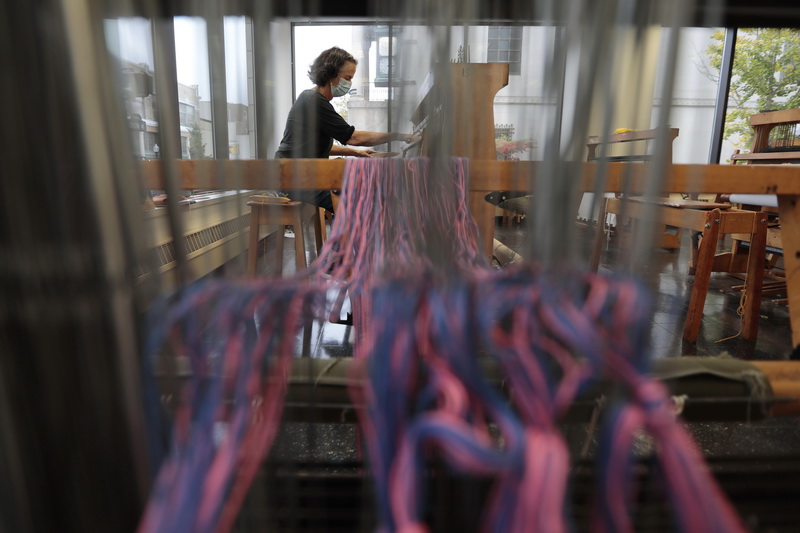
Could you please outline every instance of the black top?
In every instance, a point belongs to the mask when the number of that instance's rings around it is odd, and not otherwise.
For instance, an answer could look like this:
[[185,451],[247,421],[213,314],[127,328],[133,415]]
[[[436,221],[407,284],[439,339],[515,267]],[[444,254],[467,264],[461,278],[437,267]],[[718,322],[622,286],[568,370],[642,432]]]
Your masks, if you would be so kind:
[[283,137],[275,155],[276,158],[328,158],[334,139],[345,145],[355,130],[354,126],[349,125],[334,109],[326,97],[312,89],[302,91],[289,112]]

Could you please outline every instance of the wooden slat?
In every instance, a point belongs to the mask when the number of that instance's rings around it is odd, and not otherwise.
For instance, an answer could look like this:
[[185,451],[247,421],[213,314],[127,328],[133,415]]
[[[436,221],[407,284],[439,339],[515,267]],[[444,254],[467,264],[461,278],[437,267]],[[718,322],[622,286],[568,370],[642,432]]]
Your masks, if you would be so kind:
[[[782,249],[783,245],[781,235],[780,227],[770,227],[767,231],[767,236],[766,243],[767,247],[777,249]],[[750,234],[745,234],[735,233],[731,235],[732,239],[740,241],[749,242],[750,240]]]
[[722,212],[721,225],[720,231],[722,234],[739,233],[754,233],[759,230],[756,225],[760,219],[756,215],[758,212],[742,210],[728,210]]
[[703,231],[706,218],[706,212],[698,210],[688,210],[665,207],[638,201],[633,201],[611,198],[607,202],[607,208],[608,212],[618,214],[622,214],[627,217],[638,219],[644,218],[647,213],[657,210],[656,220],[661,223],[686,229]]
[[657,198],[650,200],[643,197],[630,197],[626,199],[631,202],[639,202],[674,208],[685,209],[695,209],[708,210],[715,209],[726,210],[731,208],[731,203],[726,203],[710,202],[698,200],[665,197]]
[[759,113],[751,115],[750,120],[750,125],[754,127],[757,126],[768,125],[772,126],[785,123],[796,123],[800,122],[800,109],[785,109],[787,110],[782,110]]
[[[179,188],[186,189],[241,190],[276,190],[293,188],[300,189],[340,189],[345,163],[345,159],[301,159],[269,160],[257,159],[255,160],[180,160],[173,162],[176,166],[181,180]],[[164,189],[164,161],[158,160],[141,161],[142,182],[144,189]]]
[[731,161],[748,161],[752,160],[769,161],[779,161],[795,159],[800,159],[800,151],[782,151],[780,152],[777,151],[773,152],[766,152],[735,154],[731,156]]
[[[652,140],[657,139],[659,131],[651,128],[650,130],[646,130],[622,133],[617,134],[613,134],[608,137],[608,143],[628,142],[646,140]],[[590,136],[587,141],[587,145],[597,145],[602,144],[602,138],[599,136]],[[668,138],[670,142],[678,136],[679,130],[676,128],[670,128]]]
[[[301,189],[340,189],[345,163],[344,159],[295,159],[289,160],[182,160],[176,161],[182,189],[263,190],[294,188]],[[800,165],[676,165],[669,166],[662,193],[687,193],[800,194]],[[470,164],[470,190],[488,192],[500,190],[517,191],[529,191],[545,167],[541,162],[517,161],[472,160]],[[611,192],[644,193],[649,166],[633,163],[608,163],[608,182],[605,190]],[[164,189],[163,160],[140,161],[142,186],[147,189]],[[593,192],[595,178],[602,163],[574,163],[580,190]],[[625,174],[630,174],[630,184],[626,190]]]
[[[709,193],[800,194],[800,166],[788,165],[701,165],[673,164],[666,170],[667,178],[660,194],[675,193]],[[470,165],[471,171],[471,189],[488,191],[503,190],[531,191],[531,185],[545,168],[541,162],[472,161]],[[635,163],[614,163],[607,165],[608,179],[604,189],[609,192],[644,193],[649,166]],[[580,190],[590,192],[594,190],[594,182],[601,163],[575,163]],[[628,185],[624,179],[629,175],[631,180]]]

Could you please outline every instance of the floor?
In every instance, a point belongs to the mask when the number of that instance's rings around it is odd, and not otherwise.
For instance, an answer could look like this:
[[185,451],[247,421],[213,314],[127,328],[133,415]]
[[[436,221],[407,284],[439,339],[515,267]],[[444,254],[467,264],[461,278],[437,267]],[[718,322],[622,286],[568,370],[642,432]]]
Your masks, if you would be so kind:
[[[713,273],[704,308],[703,320],[697,341],[692,343],[682,340],[682,331],[694,278],[687,273],[691,251],[690,234],[684,231],[681,237],[680,250],[650,249],[650,261],[640,279],[650,288],[654,301],[651,332],[652,357],[670,357],[683,355],[704,356],[727,354],[738,358],[750,360],[779,360],[789,358],[792,350],[788,306],[773,302],[786,294],[772,294],[763,296],[757,341],[747,341],[738,336],[742,320],[737,312],[742,292],[733,287],[744,284],[743,279],[723,273]],[[524,256],[522,244],[528,231],[524,222],[496,228],[496,238]],[[618,270],[619,243],[615,237],[607,240],[600,264],[600,272],[613,272]],[[594,228],[577,231],[579,238],[589,239],[594,237]],[[729,248],[729,242],[722,241],[719,250]]]

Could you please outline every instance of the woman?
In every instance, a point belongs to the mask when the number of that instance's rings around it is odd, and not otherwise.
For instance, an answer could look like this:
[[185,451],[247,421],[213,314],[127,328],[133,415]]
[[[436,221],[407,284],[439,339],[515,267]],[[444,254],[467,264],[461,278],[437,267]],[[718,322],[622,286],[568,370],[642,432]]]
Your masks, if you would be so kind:
[[[276,158],[327,158],[331,156],[347,156],[370,157],[377,152],[370,149],[356,149],[344,145],[369,147],[398,140],[410,142],[417,138],[412,135],[392,132],[388,133],[361,131],[350,125],[336,112],[330,102],[334,98],[348,94],[357,66],[357,60],[342,48],[334,47],[321,53],[311,65],[308,74],[315,87],[302,92],[290,110],[283,137],[276,153]],[[333,211],[330,191],[298,190],[285,192],[293,199],[309,203]],[[332,144],[335,138],[342,146]]]

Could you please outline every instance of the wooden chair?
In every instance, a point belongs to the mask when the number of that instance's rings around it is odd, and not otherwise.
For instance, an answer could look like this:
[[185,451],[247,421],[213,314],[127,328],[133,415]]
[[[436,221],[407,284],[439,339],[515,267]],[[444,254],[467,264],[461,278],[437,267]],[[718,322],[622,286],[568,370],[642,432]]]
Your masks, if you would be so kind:
[[[703,310],[712,272],[747,273],[742,335],[744,339],[753,340],[757,337],[759,313],[766,251],[767,213],[734,209],[730,205],[692,200],[665,199],[656,205],[637,198],[623,199],[609,198],[602,207],[599,220],[603,220],[607,212],[622,214],[633,219],[640,219],[655,210],[657,219],[665,224],[700,233],[699,245],[693,251],[693,258],[690,266],[694,268],[695,276],[684,326],[683,339],[690,342],[696,341],[700,328]],[[751,245],[747,255],[731,252],[717,253],[718,240],[726,234],[746,234],[750,236]],[[601,254],[603,238],[602,231],[597,231],[590,268],[597,271]]]
[[[655,211],[656,219],[668,228],[677,228],[677,232],[663,232],[660,244],[661,248],[676,249],[680,247],[681,230],[691,231],[699,243],[693,247],[689,267],[695,276],[684,326],[683,339],[690,342],[696,341],[700,328],[704,305],[712,272],[747,273],[742,337],[751,340],[757,338],[758,322],[766,252],[767,214],[732,208],[729,203],[707,202],[694,199],[659,198],[647,203],[640,197],[625,198],[609,198],[602,202],[590,265],[594,271],[598,268],[604,237],[604,226],[606,214],[610,213],[633,220],[641,219]],[[609,135],[608,143],[630,143],[636,141],[651,142],[657,138],[657,130],[648,130]],[[729,252],[717,253],[718,240],[726,235],[742,235],[752,243],[748,252],[736,247]],[[646,151],[640,154],[604,157],[604,161],[649,161],[652,157]],[[598,160],[597,149],[602,144],[599,137],[590,137],[588,144],[589,160]],[[672,143],[678,135],[678,129],[670,128],[663,148],[667,151],[667,160],[671,161]],[[618,220],[617,228],[623,226]]]
[[[741,153],[737,150],[731,157],[731,163],[755,165],[762,164],[800,164],[800,141],[797,137],[800,130],[800,108],[763,112],[752,115],[748,121],[753,129],[753,142],[749,153]],[[739,204],[744,209],[765,211],[771,214],[773,221],[768,229],[767,238],[768,255],[765,267],[772,280],[764,290],[775,293],[787,293],[785,277],[774,269],[783,253],[783,245],[781,235],[780,220],[777,214],[777,198],[773,195],[743,195],[730,195],[730,202]],[[735,248],[749,241],[748,235],[733,235]],[[781,303],[787,303],[786,299],[774,301]]]
[[247,270],[248,275],[255,276],[258,251],[260,229],[262,225],[269,225],[278,226],[278,230],[276,242],[276,276],[280,277],[282,273],[283,259],[283,245],[285,228],[290,225],[294,227],[295,237],[295,258],[298,271],[307,267],[305,252],[304,227],[305,222],[311,221],[314,229],[315,240],[317,255],[321,250],[323,241],[324,219],[320,215],[320,209],[312,205],[303,202],[293,201],[287,198],[280,198],[254,195],[247,204],[251,208],[250,221],[250,229]]

